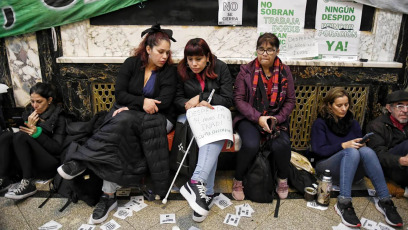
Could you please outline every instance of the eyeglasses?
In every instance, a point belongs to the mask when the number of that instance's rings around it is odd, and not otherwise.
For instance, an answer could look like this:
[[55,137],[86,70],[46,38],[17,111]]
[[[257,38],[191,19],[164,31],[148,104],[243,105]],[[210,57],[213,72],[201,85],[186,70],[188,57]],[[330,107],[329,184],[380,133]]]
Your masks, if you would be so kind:
[[270,55],[274,53],[275,51],[276,53],[276,49],[272,48],[265,49],[261,47],[260,46],[257,50],[258,55],[263,55],[265,51],[267,54],[268,55]]
[[408,109],[408,105],[395,105],[395,109],[396,108],[401,111],[403,110],[407,110]]

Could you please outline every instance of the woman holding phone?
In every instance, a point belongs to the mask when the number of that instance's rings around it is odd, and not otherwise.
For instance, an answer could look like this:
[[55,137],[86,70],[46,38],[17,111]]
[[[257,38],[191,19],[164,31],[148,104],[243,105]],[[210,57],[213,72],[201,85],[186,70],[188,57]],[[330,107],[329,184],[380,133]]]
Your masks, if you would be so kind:
[[53,103],[56,97],[56,93],[55,89],[52,85],[45,83],[38,83],[30,89],[30,104],[26,109],[22,116],[23,120],[25,121],[24,125],[19,127],[19,132],[14,133],[10,132],[4,132],[0,137],[0,180],[1,192],[7,190],[11,185],[11,179],[17,172],[16,168],[21,169],[22,179],[18,188],[5,194],[5,197],[12,199],[22,199],[32,195],[37,192],[34,178],[52,178],[60,162],[59,157],[62,150],[62,143],[65,137],[65,117],[62,107]]
[[318,117],[313,124],[311,134],[311,143],[313,152],[321,159],[316,162],[316,172],[321,175],[326,169],[330,170],[333,176],[334,183],[339,183],[340,189],[340,193],[335,209],[344,224],[350,227],[360,227],[361,225],[352,205],[351,188],[353,181],[359,181],[366,175],[370,178],[375,188],[378,198],[375,203],[376,208],[385,216],[387,223],[393,226],[402,226],[402,220],[396,209],[390,197],[381,166],[375,152],[362,142],[362,132],[359,123],[353,118],[353,114],[350,110],[351,98],[344,88],[336,87],[328,91],[319,110]]

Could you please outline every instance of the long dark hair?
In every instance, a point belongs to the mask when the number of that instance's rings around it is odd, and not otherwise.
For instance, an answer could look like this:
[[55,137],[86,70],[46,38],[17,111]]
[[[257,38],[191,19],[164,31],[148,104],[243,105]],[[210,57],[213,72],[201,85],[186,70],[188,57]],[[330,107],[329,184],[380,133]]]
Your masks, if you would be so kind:
[[184,57],[179,63],[177,68],[178,72],[184,82],[190,78],[192,72],[187,66],[187,57],[190,56],[204,56],[209,57],[209,62],[208,64],[203,71],[203,78],[207,77],[211,79],[213,79],[217,78],[217,74],[214,71],[216,59],[205,40],[201,38],[196,38],[189,40],[186,45],[184,51]]
[[[148,63],[149,56],[146,50],[147,45],[148,46],[152,49],[160,43],[160,41],[164,40],[168,42],[171,44],[169,36],[166,33],[158,31],[160,32],[149,32],[140,43],[138,47],[133,50],[133,56],[138,57],[141,59],[142,63],[142,68],[146,67]],[[170,50],[169,55],[166,64],[170,65],[170,64],[174,63],[172,61],[171,52]]]
[[51,97],[53,98],[52,102],[54,102],[56,101],[56,97],[57,95],[55,86],[53,85],[52,84],[39,82],[40,83],[37,83],[33,86],[30,89],[30,95],[34,93],[39,95],[42,97],[46,98],[47,100]]

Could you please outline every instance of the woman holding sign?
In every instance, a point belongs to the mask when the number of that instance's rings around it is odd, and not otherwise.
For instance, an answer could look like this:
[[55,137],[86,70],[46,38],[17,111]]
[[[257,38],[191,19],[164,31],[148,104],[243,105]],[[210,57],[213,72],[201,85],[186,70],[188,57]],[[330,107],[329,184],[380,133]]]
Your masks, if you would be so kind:
[[270,163],[276,165],[277,169],[278,180],[277,193],[281,199],[285,199],[288,194],[288,186],[287,181],[291,152],[289,134],[289,124],[288,119],[295,105],[295,95],[294,84],[291,72],[288,66],[284,65],[278,56],[279,52],[279,40],[274,34],[266,33],[258,37],[256,49],[258,55],[256,59],[246,65],[242,65],[235,82],[234,93],[234,102],[239,113],[234,117],[234,126],[241,138],[242,142],[242,147],[238,153],[232,196],[237,200],[243,200],[245,197],[242,182],[243,178],[259,149],[261,139],[271,134],[273,139],[270,146],[271,153],[269,156]]
[[365,145],[366,138],[361,138],[362,134],[360,126],[358,122],[354,120],[352,112],[349,110],[351,99],[349,95],[344,88],[336,87],[328,91],[320,107],[318,117],[313,124],[311,134],[311,143],[313,152],[321,159],[316,164],[316,169],[317,173],[322,174],[326,168],[331,171],[335,183],[339,183],[340,191],[335,209],[344,224],[350,227],[360,227],[361,223],[353,209],[351,194],[351,189],[353,181],[359,181],[366,175],[369,177],[375,188],[378,198],[375,203],[376,208],[386,217],[386,222],[393,226],[402,226],[402,220],[396,209],[391,199],[380,163],[375,152],[370,148]]
[[[228,108],[232,106],[232,88],[233,82],[230,73],[226,64],[215,57],[212,53],[207,43],[201,37],[189,40],[185,47],[183,60],[178,64],[178,71],[179,77],[175,101],[175,105],[182,114],[178,118],[178,122],[184,123],[186,120],[185,112],[189,109],[200,106],[204,106],[212,109],[212,105],[221,105]],[[222,140],[207,144],[199,148],[198,162],[190,181],[183,185],[180,191],[194,211],[193,216],[193,221],[202,222],[208,214],[213,199],[214,191],[213,189],[218,157],[224,144],[225,140]],[[208,101],[212,90],[215,90],[210,104]]]

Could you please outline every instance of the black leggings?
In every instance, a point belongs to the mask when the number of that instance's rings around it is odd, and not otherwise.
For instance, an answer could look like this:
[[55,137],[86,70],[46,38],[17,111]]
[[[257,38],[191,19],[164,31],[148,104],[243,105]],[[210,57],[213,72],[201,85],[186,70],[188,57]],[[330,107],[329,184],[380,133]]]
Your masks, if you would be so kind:
[[22,176],[26,179],[33,178],[34,176],[38,177],[51,178],[56,174],[56,170],[59,165],[59,160],[44,149],[37,141],[27,134],[23,132],[19,132],[15,133],[3,133],[0,138],[0,176],[10,176],[11,170],[9,166],[13,164],[17,161],[22,171]]
[[[245,119],[239,122],[237,126],[237,130],[239,134],[242,141],[242,146],[240,150],[237,154],[237,162],[235,174],[235,180],[242,180],[246,172],[252,163],[258,151],[260,146],[261,134],[257,128],[257,124],[255,124]],[[275,164],[279,178],[284,179],[288,178],[289,170],[289,165],[291,156],[291,152],[289,135],[287,132],[281,131],[280,136],[272,141],[271,152],[268,158],[270,162],[271,166]]]

